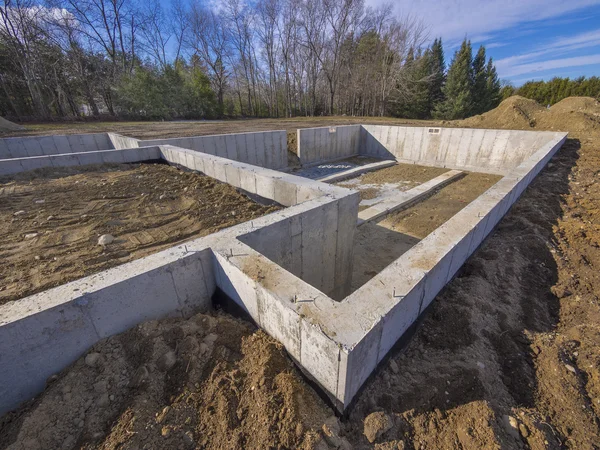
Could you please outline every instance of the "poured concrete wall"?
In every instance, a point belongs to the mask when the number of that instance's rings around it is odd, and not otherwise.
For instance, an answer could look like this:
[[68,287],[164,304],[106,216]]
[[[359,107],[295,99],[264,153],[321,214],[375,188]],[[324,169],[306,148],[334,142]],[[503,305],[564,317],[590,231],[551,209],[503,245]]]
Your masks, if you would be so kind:
[[8,411],[43,390],[47,378],[59,372],[78,358],[100,339],[122,332],[143,321],[172,316],[186,316],[196,311],[204,311],[210,308],[215,285],[211,250],[196,248],[194,252],[186,253],[183,248],[175,248],[158,253],[5,305],[0,310],[0,415]]
[[0,176],[12,175],[18,173],[26,171],[49,167],[58,167],[81,166],[91,164],[124,163],[157,160],[161,158],[160,147],[149,147],[135,148],[120,150],[109,150],[90,152],[58,154],[60,155],[19,158],[0,160]]
[[351,282],[353,242],[360,198],[358,193],[308,180],[304,178],[251,166],[221,158],[163,145],[161,149],[164,158],[172,163],[200,172],[256,195],[273,200],[285,206],[294,206],[320,197],[319,203],[312,203],[310,209],[298,214],[283,218],[271,224],[263,226],[250,233],[240,236],[239,239],[314,287],[337,298],[343,298],[349,291]]
[[[126,330],[143,321],[172,316],[185,316],[193,312],[208,309],[216,285],[226,290],[235,285],[241,290],[234,273],[230,279],[223,276],[222,261],[228,261],[232,251],[240,258],[239,247],[270,261],[238,240],[237,236],[251,236],[254,231],[281,223],[286,226],[293,222],[301,225],[300,238],[304,238],[307,246],[320,235],[312,211],[319,208],[327,208],[326,214],[337,214],[337,200],[351,193],[353,206],[357,210],[358,193],[314,181],[190,150],[162,146],[156,147],[42,157],[46,168],[53,162],[86,163],[80,158],[105,158],[108,154],[111,162],[121,162],[129,155],[162,157],[175,164],[200,171],[253,193],[291,207],[166,250],[32,296],[0,306],[0,414],[7,412],[43,390],[47,378],[63,369],[78,358],[100,339]],[[261,323],[276,336],[285,332],[279,319],[283,313],[278,297],[261,303]],[[346,257],[342,247],[325,246],[315,250],[324,255],[313,264],[325,264],[342,271],[333,256],[344,263],[353,259]],[[327,240],[335,245],[339,236],[349,252],[352,247],[353,227],[347,227],[346,223],[354,224],[355,219],[341,224],[341,229],[352,234],[344,237],[339,231],[327,234]],[[295,276],[296,291],[301,297],[306,290],[318,291]],[[245,290],[242,305],[251,305],[252,298],[256,299],[257,291]],[[22,163],[23,159],[0,161],[0,168],[8,164]],[[349,283],[343,276],[334,279],[342,284]],[[309,351],[311,341],[306,341],[305,351]],[[320,332],[316,329],[305,333]]]
[[287,167],[287,135],[285,131],[260,132],[191,137],[167,139],[145,140],[139,141],[139,146],[166,145],[171,145],[233,160],[271,169],[283,169]]
[[327,127],[300,129],[297,132],[297,141],[298,157],[303,165],[309,165],[354,156],[359,154],[360,146],[360,125],[350,125],[346,126]]
[[[560,137],[535,149],[532,155],[496,184],[400,257],[371,280],[349,296],[340,304],[321,302],[318,308],[306,307],[315,323],[326,324],[328,333],[342,350],[339,358],[336,398],[342,410],[348,406],[360,388],[397,341],[430,304],[439,292],[494,228],[527,186],[563,144],[566,137],[566,133],[560,133]],[[321,364],[334,364],[335,353],[327,357],[323,356]]]
[[361,130],[360,154],[385,159],[394,158],[400,162],[408,162],[443,167],[501,174],[505,174],[516,167],[532,155],[534,151],[555,138],[558,133],[511,130],[492,130],[480,129],[411,127],[364,125]]
[[293,216],[239,237],[240,240],[296,276],[325,294],[335,298],[344,298],[350,291],[353,255],[353,243],[356,227],[355,223],[360,199],[358,193],[353,193],[341,199],[333,202],[322,196],[323,203],[300,215]]
[[[458,155],[450,155],[458,165],[473,161],[496,161],[496,170],[509,172],[500,181],[357,290],[341,301],[335,301],[330,295],[347,292],[352,256],[352,244],[359,197],[352,191],[199,152],[165,145],[153,150],[172,163],[205,173],[254,194],[277,201],[288,208],[82,280],[0,307],[0,410],[6,411],[28,396],[40,390],[48,371],[36,372],[40,366],[48,365],[55,371],[65,366],[101,337],[118,332],[147,318],[141,313],[147,310],[150,317],[185,313],[197,306],[202,308],[209,293],[218,286],[251,315],[259,325],[280,341],[305,372],[318,382],[342,411],[347,407],[365,381],[397,341],[480,244],[565,140],[565,133],[540,133],[526,136],[533,147],[523,150],[526,156],[506,156],[503,163],[474,150],[478,139],[493,141],[489,155],[499,155],[494,148],[518,152],[519,144],[503,131],[474,130],[466,147],[467,133],[450,133],[449,137],[427,141],[426,159],[438,152],[442,142],[455,142]],[[426,131],[414,132],[410,139],[423,143]],[[408,152],[411,146],[407,144],[401,154],[408,161],[417,156]],[[393,148],[389,135],[379,143]],[[314,246],[305,253],[304,246]]]
[[107,133],[98,133],[96,134],[64,135],[50,136],[19,137],[0,139],[0,159],[18,158],[84,152],[106,150],[115,148]]
[[128,149],[138,147],[140,147],[139,140],[137,139],[125,136],[115,133],[109,132],[107,134],[112,144],[112,148],[117,149]]

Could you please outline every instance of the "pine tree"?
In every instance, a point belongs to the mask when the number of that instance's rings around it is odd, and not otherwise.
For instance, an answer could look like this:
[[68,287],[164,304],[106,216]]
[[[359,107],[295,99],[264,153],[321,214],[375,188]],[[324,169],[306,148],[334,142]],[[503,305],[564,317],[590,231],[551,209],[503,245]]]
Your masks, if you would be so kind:
[[452,61],[446,77],[446,82],[443,88],[443,93],[445,97],[444,101],[438,104],[435,111],[435,117],[450,120],[461,119],[467,116],[472,110],[473,105],[472,94],[472,86],[473,82],[472,69],[472,50],[470,41],[465,39],[460,48],[455,54]]
[[498,105],[502,99],[501,89],[501,85],[495,66],[494,66],[492,58],[490,58],[487,65],[486,70],[486,101],[487,99],[485,110],[482,112],[488,111],[498,106]]
[[473,107],[471,113],[472,115],[480,114],[487,111],[488,104],[487,79],[486,55],[484,46],[480,46],[478,52],[473,60],[472,69],[473,77],[472,92]]
[[431,49],[431,70],[433,75],[430,87],[431,104],[432,110],[444,99],[443,88],[446,79],[445,72],[445,63],[442,42],[441,38],[439,38],[434,40]]

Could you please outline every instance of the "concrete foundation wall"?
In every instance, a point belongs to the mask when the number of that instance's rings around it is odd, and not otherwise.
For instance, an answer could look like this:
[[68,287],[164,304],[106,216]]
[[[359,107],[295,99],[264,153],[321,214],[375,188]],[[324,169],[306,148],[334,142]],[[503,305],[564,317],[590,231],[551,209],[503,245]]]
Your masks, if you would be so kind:
[[145,140],[139,141],[139,146],[171,145],[233,160],[271,169],[283,169],[287,167],[287,135],[285,131],[261,132],[192,137],[168,139]]
[[129,137],[120,135],[120,134],[108,132],[107,134],[110,141],[112,145],[112,148],[117,149],[128,149],[133,148],[140,147],[139,140],[134,138]]
[[355,222],[358,211],[359,193],[354,193],[339,200],[333,200],[326,197],[320,197],[320,204],[313,203],[311,209],[238,237],[238,239],[318,290],[334,298],[344,298],[350,291],[352,268],[353,243],[356,226]]
[[[227,261],[242,247],[266,261],[270,260],[238,240],[237,236],[251,236],[254,231],[264,228],[277,229],[300,227],[299,237],[306,237],[305,245],[321,253],[320,268],[329,270],[326,282],[322,276],[317,282],[328,285],[327,290],[349,286],[348,270],[344,268],[351,259],[353,228],[345,225],[355,223],[358,193],[306,179],[194,151],[168,146],[162,146],[0,161],[0,168],[16,164],[23,170],[23,161],[40,160],[43,166],[87,164],[89,158],[99,162],[122,162],[130,157],[157,159],[163,157],[174,164],[200,171],[248,191],[290,206],[286,209],[155,254],[8,304],[0,306],[0,414],[7,412],[43,390],[47,378],[63,369],[78,358],[100,339],[122,332],[143,321],[173,316],[184,316],[209,308],[212,295],[217,285],[232,294],[232,286],[243,290],[241,305],[252,311],[257,318],[257,295],[268,299],[260,303],[261,322],[267,331],[284,341],[288,322],[280,322],[289,315],[281,302],[283,293],[273,296],[263,288],[254,291],[240,286],[233,273],[230,280],[224,275]],[[272,262],[268,263],[294,279],[297,294],[303,298],[305,292],[321,292]],[[313,225],[315,210],[319,210],[331,231],[324,235]],[[352,219],[345,221],[339,229],[333,224],[344,214]],[[318,328],[309,326],[305,334],[315,333],[325,339]],[[305,360],[313,358],[310,352],[310,341],[306,340]],[[276,246],[288,239],[282,234],[272,241]],[[349,194],[352,198],[345,201],[346,206],[337,205],[338,200]],[[319,237],[322,248],[316,248],[311,242]],[[286,342],[286,348],[297,354],[293,343]],[[286,292],[293,286],[286,283],[279,288]],[[275,249],[264,249],[276,258]],[[300,253],[300,258],[314,256]]]
[[0,139],[0,159],[18,158],[86,152],[113,149],[114,147],[107,133],[98,133],[96,134],[66,135],[23,137],[19,137]]
[[192,253],[186,253],[182,247],[176,247],[123,265],[8,304],[0,308],[0,414],[5,413],[43,390],[47,378],[59,372],[77,359],[99,340],[124,331],[141,322],[171,316],[185,316],[197,311],[204,311],[210,308],[215,285],[211,250],[198,248]]
[[297,134],[297,145],[298,157],[303,165],[308,165],[359,155],[361,126],[359,125],[350,125],[346,126],[298,129]]
[[363,125],[361,129],[360,154],[385,159],[395,158],[400,162],[408,162],[443,167],[501,174],[506,174],[531,156],[534,151],[557,137],[557,133],[511,130],[491,130],[479,129],[410,127]]
[[[562,145],[567,136],[563,133],[561,138],[543,145],[530,157],[478,198],[405,253],[371,280],[344,300],[347,309],[355,314],[352,327],[345,322],[332,330],[347,357],[342,355],[338,388],[338,399],[345,407],[349,404],[369,375],[402,335],[433,300],[506,213],[527,186]],[[330,317],[333,312],[321,307],[319,313]],[[360,330],[369,330],[366,334]]]
[[[489,169],[505,175],[500,181],[342,301],[335,301],[349,292],[352,267],[352,247],[359,201],[358,193],[322,183],[206,153],[169,146],[86,153],[89,158],[125,159],[125,154],[159,156],[174,164],[194,170],[289,207],[283,210],[84,279],[0,307],[0,412],[8,410],[42,389],[45,378],[63,368],[96,341],[148,319],[189,313],[206,307],[216,285],[242,307],[265,330],[281,342],[306,373],[322,387],[341,410],[345,409],[377,365],[475,250],[566,139],[566,133],[529,133],[522,135],[500,130],[450,130],[437,132],[399,127],[383,127],[363,136],[365,145],[373,155],[432,165],[443,165],[439,158],[446,152],[450,167],[483,170],[474,164],[487,164]],[[83,164],[80,154],[42,157],[44,163],[60,165]],[[12,170],[38,158],[0,160],[0,170]],[[401,129],[405,128],[400,146]]]
[[80,166],[92,164],[121,163],[130,163],[143,161],[156,160],[161,158],[159,147],[144,147],[120,150],[110,150],[91,152],[63,154],[50,156],[31,157],[0,160],[0,176],[5,176],[32,170],[49,167],[57,167]]

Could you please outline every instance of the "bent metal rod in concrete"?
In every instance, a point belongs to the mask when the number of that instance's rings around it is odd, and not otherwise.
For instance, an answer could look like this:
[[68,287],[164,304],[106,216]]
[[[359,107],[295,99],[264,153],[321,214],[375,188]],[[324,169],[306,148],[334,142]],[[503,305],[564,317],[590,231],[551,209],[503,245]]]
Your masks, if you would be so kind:
[[[238,161],[162,143],[126,149],[108,149],[43,156],[20,157],[12,149],[11,158],[0,161],[0,174],[9,174],[40,167],[89,164],[95,162],[135,162],[161,158],[172,164],[201,172],[251,193],[278,202],[288,208],[73,282],[0,306],[0,413],[8,411],[42,390],[46,379],[74,361],[98,340],[123,331],[143,321],[210,309],[210,299],[217,287],[244,309],[260,327],[280,341],[305,373],[317,382],[341,411],[345,409],[377,365],[489,233],[565,140],[565,133],[395,127],[353,126],[299,130],[299,158],[307,157],[309,163],[345,157],[348,152],[460,169],[486,171],[505,175],[496,184],[354,292],[350,292],[353,243],[360,198],[357,192],[249,164],[240,159],[258,159],[256,143],[261,137],[228,139],[241,144],[241,148],[209,147],[217,153],[230,152]],[[282,158],[263,155],[261,159],[278,165]],[[271,142],[276,152],[283,144],[271,136]],[[18,148],[16,142],[3,147]]]

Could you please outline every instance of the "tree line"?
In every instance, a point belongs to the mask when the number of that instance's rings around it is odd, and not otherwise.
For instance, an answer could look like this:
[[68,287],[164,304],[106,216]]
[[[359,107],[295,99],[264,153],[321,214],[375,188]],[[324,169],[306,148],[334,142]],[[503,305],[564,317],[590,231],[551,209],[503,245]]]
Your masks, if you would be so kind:
[[506,98],[512,95],[519,95],[536,101],[542,105],[552,105],[570,96],[583,96],[597,98],[600,102],[600,77],[593,76],[588,78],[584,77],[580,77],[575,79],[556,77],[548,81],[531,81],[524,83],[521,87],[517,88],[509,84],[502,87],[502,99]]
[[418,18],[394,16],[392,6],[366,7],[363,0],[223,0],[217,7],[191,0],[174,0],[167,3],[155,0],[46,0],[43,4],[35,0],[4,0],[0,7],[0,115],[20,120],[43,120],[89,117],[113,117],[149,119],[240,117],[286,117],[342,114],[349,115],[455,119],[482,112],[498,105],[500,85],[492,60],[487,60],[483,46],[473,58],[470,41],[465,40],[447,69],[441,38],[426,46],[428,32]]

